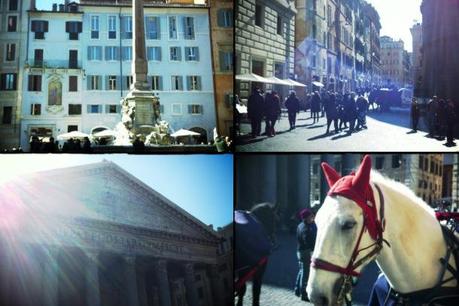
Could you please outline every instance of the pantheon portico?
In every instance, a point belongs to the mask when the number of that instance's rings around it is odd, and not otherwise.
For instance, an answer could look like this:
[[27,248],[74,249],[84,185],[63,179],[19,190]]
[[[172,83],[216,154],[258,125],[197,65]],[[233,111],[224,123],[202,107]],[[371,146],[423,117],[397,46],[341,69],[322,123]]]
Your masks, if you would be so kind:
[[1,244],[0,249],[1,305],[64,305],[68,306],[77,305],[123,305],[138,306],[223,305],[223,286],[218,273],[216,253],[219,237],[213,230],[112,162],[103,162],[93,164],[38,173],[9,182],[0,187],[0,224]]

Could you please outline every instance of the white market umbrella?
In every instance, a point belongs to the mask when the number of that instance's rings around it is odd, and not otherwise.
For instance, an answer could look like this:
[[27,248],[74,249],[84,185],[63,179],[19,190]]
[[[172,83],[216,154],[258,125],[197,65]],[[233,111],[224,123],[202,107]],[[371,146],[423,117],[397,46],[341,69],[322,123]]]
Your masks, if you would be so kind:
[[184,129],[181,129],[171,134],[171,137],[177,138],[176,137],[193,136],[200,136],[201,134],[196,132]]
[[111,130],[104,130],[93,134],[93,137],[97,138],[108,137],[116,137],[117,133],[115,131]]
[[284,80],[282,80],[274,76],[270,76],[272,77],[266,78],[271,84],[275,84],[282,85],[290,86],[292,85],[288,82]]
[[292,86],[301,87],[306,87],[307,85],[301,83],[291,79],[285,79],[287,80],[283,80],[289,83],[291,87]]
[[263,77],[253,73],[249,73],[249,74],[236,75],[235,79],[238,80],[243,81],[247,81],[263,83],[270,83],[270,81]]
[[72,131],[72,132],[61,134],[57,136],[57,139],[60,140],[67,140],[71,138],[84,139],[85,137],[89,137],[89,135],[88,134],[77,131]]
[[312,84],[315,86],[320,87],[324,87],[324,83],[323,85],[322,83],[317,81],[313,81]]

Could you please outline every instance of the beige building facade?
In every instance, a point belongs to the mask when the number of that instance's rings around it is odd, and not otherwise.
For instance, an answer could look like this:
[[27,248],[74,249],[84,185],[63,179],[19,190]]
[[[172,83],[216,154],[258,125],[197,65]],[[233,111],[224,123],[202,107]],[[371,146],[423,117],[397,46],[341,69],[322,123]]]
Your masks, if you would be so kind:
[[[235,29],[236,74],[244,74],[253,73],[265,77],[269,77],[274,76],[281,79],[292,77],[294,69],[294,62],[295,16],[297,12],[295,8],[295,2],[283,0],[239,0],[237,3],[237,9]],[[249,96],[253,88],[257,86],[266,89],[276,89],[284,98],[288,93],[286,86],[275,86],[268,84],[252,83],[240,81],[236,81],[236,86],[235,93],[239,95],[244,101]]]
[[233,0],[210,0],[210,12],[211,34],[213,61],[215,91],[215,102],[216,104],[218,135],[232,136],[233,118],[233,53],[233,34],[234,30],[233,26],[234,22],[233,17]]

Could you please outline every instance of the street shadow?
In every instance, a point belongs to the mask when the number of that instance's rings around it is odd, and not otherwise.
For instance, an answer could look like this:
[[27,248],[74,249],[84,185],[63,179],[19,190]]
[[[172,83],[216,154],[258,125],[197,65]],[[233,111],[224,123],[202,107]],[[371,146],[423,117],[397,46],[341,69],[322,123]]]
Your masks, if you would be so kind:
[[324,127],[327,125],[323,124],[325,125],[313,126],[308,127],[308,129],[315,129]]
[[456,143],[452,143],[452,144],[445,143],[444,145],[443,143],[443,146],[448,147],[455,147],[458,145]]
[[406,134],[416,134],[417,132],[413,130],[406,132]]
[[328,133],[323,133],[325,134],[315,136],[311,138],[307,139],[307,141],[312,141],[320,139],[329,137],[330,136],[332,135]]
[[333,141],[348,137],[349,137],[353,134],[350,134],[346,132],[347,133],[345,133],[332,137],[331,140],[333,140]]

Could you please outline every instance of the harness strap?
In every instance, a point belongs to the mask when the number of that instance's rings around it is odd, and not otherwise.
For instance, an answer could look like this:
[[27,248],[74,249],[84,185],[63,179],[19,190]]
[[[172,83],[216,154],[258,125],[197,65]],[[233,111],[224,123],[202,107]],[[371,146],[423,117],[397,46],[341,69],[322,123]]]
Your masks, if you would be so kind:
[[244,275],[240,278],[238,280],[235,285],[235,292],[238,292],[246,282],[254,276],[254,275],[258,270],[258,269],[267,264],[268,260],[268,258],[266,255],[259,260],[257,264]]

